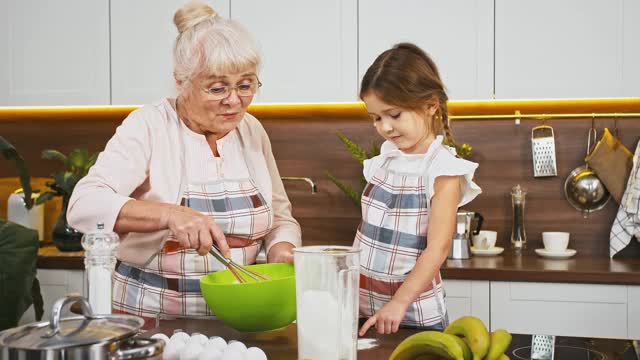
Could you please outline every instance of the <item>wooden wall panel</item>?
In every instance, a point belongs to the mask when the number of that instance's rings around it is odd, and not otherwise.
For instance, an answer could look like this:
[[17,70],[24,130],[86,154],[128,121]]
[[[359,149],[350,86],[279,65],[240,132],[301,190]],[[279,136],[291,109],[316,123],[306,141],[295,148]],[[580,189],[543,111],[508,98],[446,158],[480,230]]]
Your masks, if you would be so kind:
[[[586,146],[586,137],[592,119],[548,120],[555,130],[559,177],[534,179],[532,171],[530,132],[540,121],[524,120],[518,126],[511,120],[474,120],[453,122],[454,135],[459,142],[468,142],[474,147],[471,160],[481,163],[476,175],[477,182],[482,188],[484,193],[464,208],[482,213],[485,217],[486,228],[499,231],[497,245],[503,246],[509,242],[511,223],[510,188],[519,183],[527,189],[526,226],[530,249],[541,247],[541,231],[568,231],[572,233],[570,247],[577,249],[581,255],[608,256],[608,233],[617,209],[613,200],[601,211],[592,214],[586,219],[565,201],[562,189],[565,178],[570,171],[582,163]],[[326,178],[326,170],[358,187],[362,166],[352,159],[334,132],[339,130],[359,144],[369,148],[371,141],[381,142],[370,122],[357,119],[331,120],[318,118],[300,120],[267,120],[262,122],[270,136],[275,156],[282,176],[311,177],[317,185],[318,193],[311,194],[309,185],[303,182],[286,182],[285,186],[292,202],[295,217],[302,223],[304,244],[351,244],[358,223],[359,209]],[[121,120],[79,121],[49,121],[45,119],[14,120],[4,120],[0,125],[0,134],[14,143],[25,158],[34,176],[47,176],[59,169],[56,163],[39,159],[42,149],[53,148],[67,152],[79,146],[94,151],[101,150]],[[623,143],[633,152],[640,135],[640,119],[619,119],[618,125]],[[16,176],[10,163],[0,162],[0,176]],[[613,127],[613,120],[598,119],[595,123],[600,135],[603,126]]]

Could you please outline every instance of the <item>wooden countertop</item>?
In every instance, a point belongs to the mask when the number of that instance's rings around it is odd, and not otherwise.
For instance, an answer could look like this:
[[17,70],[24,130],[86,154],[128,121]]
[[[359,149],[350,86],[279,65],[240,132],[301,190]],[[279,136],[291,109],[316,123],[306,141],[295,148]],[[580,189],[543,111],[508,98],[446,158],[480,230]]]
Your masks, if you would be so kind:
[[[295,323],[285,328],[268,332],[248,333],[239,332],[224,325],[221,321],[212,320],[177,319],[175,320],[160,320],[158,326],[142,334],[145,338],[156,333],[163,333],[168,336],[172,335],[175,330],[181,330],[190,334],[198,332],[207,336],[219,336],[227,340],[237,340],[243,342],[247,347],[258,346],[267,354],[268,359],[281,360],[293,360],[298,359],[297,348],[297,329]],[[561,337],[556,339],[556,358],[578,360],[582,359],[572,354],[571,356],[562,356],[560,347],[585,347],[596,350],[611,359],[631,359],[633,351],[630,341],[626,340]],[[368,331],[366,335],[358,339],[357,359],[387,359],[399,343],[407,337],[420,331],[417,330],[400,329],[397,333],[386,335],[377,334],[374,330]],[[507,352],[511,358],[515,358],[513,352],[517,351],[519,356],[525,354],[531,344],[531,336],[514,334],[511,344]]]
[[[507,250],[502,255],[491,257],[473,257],[468,260],[447,260],[442,269],[442,274],[445,279],[472,280],[548,282],[587,283],[640,285],[640,258],[624,259],[610,259],[606,257],[582,257],[578,254],[572,258],[564,260],[546,259],[539,257],[531,250],[525,252],[522,256],[517,256]],[[61,252],[51,245],[40,248],[37,264],[38,268],[45,269],[84,269],[84,255],[83,251],[75,252]]]
[[77,270],[84,270],[84,251],[64,252],[60,251],[53,245],[45,245],[47,246],[40,247],[38,251],[37,268],[42,269],[54,269]]
[[475,256],[468,260],[447,260],[441,271],[444,279],[475,280],[547,282],[587,283],[640,285],[640,258],[616,259],[611,259],[607,257],[581,257],[579,253],[572,258],[563,260],[541,258],[532,250],[525,251],[523,255],[519,256],[508,250],[499,256],[487,257]]

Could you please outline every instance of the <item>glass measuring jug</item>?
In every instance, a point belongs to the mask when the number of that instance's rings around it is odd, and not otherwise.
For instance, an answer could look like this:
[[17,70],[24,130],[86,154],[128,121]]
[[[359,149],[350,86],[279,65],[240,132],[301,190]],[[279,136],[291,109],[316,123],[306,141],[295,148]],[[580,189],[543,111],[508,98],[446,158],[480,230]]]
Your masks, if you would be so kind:
[[359,278],[359,249],[343,246],[308,246],[294,249],[294,260],[296,276],[298,359],[323,360],[355,360],[357,351]]

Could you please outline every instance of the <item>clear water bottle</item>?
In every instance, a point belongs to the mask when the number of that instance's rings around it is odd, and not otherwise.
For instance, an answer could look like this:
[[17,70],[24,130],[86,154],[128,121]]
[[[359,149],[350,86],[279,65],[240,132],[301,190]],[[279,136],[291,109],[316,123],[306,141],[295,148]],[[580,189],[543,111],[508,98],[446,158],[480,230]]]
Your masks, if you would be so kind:
[[526,195],[526,191],[519,184],[512,188],[511,194],[512,198],[513,215],[512,224],[511,243],[516,254],[521,254],[522,250],[526,248],[526,244],[527,240],[526,235],[524,221],[524,214]]
[[85,251],[85,276],[88,292],[88,299],[92,309],[95,314],[111,314],[112,287],[112,276],[115,269],[116,261],[116,250],[119,244],[119,238],[116,233],[104,231],[104,223],[98,223],[96,231],[85,233],[82,239],[81,244]]

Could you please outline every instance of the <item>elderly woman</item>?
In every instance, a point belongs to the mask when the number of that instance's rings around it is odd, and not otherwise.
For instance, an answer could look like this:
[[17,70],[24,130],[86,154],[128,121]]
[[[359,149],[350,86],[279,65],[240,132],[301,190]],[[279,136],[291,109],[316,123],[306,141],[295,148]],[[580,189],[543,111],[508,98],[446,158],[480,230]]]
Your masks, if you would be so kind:
[[244,265],[254,263],[263,239],[268,262],[293,262],[292,249],[301,243],[300,226],[292,217],[290,204],[283,187],[266,132],[258,120],[245,112],[261,84],[257,75],[260,58],[254,42],[240,25],[217,15],[209,6],[199,3],[190,3],[177,11],[173,20],[179,31],[174,50],[174,75],[178,90],[177,99],[168,98],[132,112],[117,129],[87,176],[78,183],[69,204],[68,217],[71,226],[83,232],[95,229],[98,222],[120,234],[121,242],[118,252],[119,264],[114,279],[113,310],[152,319],[159,315],[188,316],[212,316],[200,292],[198,279],[207,273],[225,268],[208,253],[213,244],[225,255]]

